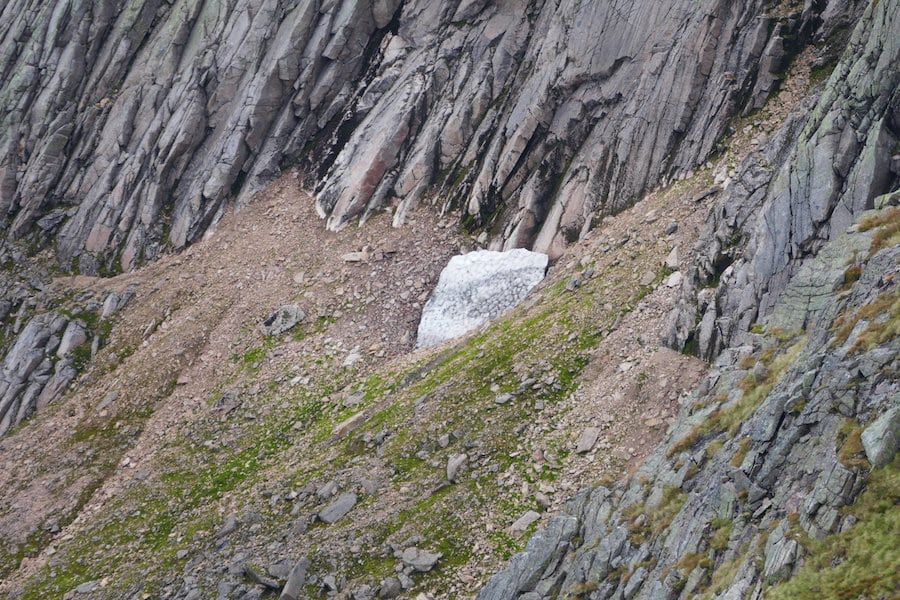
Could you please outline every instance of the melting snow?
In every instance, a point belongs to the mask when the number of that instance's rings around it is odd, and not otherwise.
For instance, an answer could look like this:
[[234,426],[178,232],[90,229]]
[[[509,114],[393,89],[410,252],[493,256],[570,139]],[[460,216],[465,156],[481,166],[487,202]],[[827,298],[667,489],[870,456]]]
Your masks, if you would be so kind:
[[499,316],[519,304],[545,276],[549,256],[521,249],[503,252],[481,250],[453,257],[441,273],[437,286],[424,308],[418,331],[417,347],[429,347],[460,336]]

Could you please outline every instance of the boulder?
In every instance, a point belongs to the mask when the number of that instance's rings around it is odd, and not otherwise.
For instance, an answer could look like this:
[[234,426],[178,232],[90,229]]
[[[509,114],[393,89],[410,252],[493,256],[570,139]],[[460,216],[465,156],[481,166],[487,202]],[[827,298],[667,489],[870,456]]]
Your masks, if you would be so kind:
[[863,432],[861,437],[866,456],[874,468],[879,468],[889,464],[900,447],[900,406],[895,406],[868,426]]
[[303,321],[306,315],[300,307],[294,304],[289,304],[281,307],[271,314],[262,324],[262,328],[266,335],[272,336],[279,335],[291,330]]

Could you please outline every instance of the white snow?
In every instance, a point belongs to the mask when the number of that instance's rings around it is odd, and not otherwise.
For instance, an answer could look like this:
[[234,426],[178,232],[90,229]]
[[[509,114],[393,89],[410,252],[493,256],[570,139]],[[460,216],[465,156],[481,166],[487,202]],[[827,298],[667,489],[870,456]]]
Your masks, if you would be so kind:
[[424,308],[418,330],[417,347],[429,347],[460,336],[501,315],[519,304],[538,283],[544,278],[548,263],[548,255],[521,249],[503,252],[481,250],[453,257],[441,273],[437,286]]

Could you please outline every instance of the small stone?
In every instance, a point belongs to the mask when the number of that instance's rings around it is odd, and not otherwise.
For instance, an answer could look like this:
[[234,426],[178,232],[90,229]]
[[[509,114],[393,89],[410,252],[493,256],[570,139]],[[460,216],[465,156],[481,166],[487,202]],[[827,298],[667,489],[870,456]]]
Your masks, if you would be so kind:
[[527,530],[529,526],[536,522],[540,519],[540,514],[533,510],[529,510],[517,519],[509,528],[509,532],[514,535],[523,533]]
[[81,584],[75,588],[75,592],[79,594],[88,594],[94,591],[99,585],[99,581],[90,581]]
[[677,247],[673,247],[673,248],[667,256],[664,263],[667,268],[674,271],[678,269],[680,264],[680,259],[679,252]]
[[466,464],[468,460],[468,456],[465,454],[461,454],[457,455],[454,455],[448,458],[447,468],[446,469],[448,482],[456,482],[456,478],[460,471]]
[[292,566],[290,562],[286,560],[282,560],[269,566],[267,570],[268,574],[275,579],[281,581],[286,581],[292,568]]
[[270,315],[262,324],[262,328],[265,334],[271,336],[280,335],[292,329],[305,319],[305,313],[299,306],[292,304],[282,306]]
[[653,284],[656,279],[656,274],[651,271],[646,271],[641,277],[640,281],[640,285],[645,286],[649,286]]
[[669,288],[675,288],[681,286],[683,280],[683,276],[680,271],[676,271],[668,276],[665,282],[665,286]]
[[364,262],[368,261],[369,257],[369,253],[366,251],[361,251],[359,252],[352,252],[341,255],[341,259],[345,262],[350,263],[355,263]]
[[256,583],[270,589],[276,589],[280,587],[276,581],[266,576],[259,572],[250,564],[244,564],[244,573],[247,578]]
[[352,350],[345,358],[342,364],[343,367],[351,367],[363,358],[358,347]]
[[399,559],[406,565],[419,572],[427,572],[434,568],[443,554],[426,551],[413,546],[404,549]]
[[599,438],[601,431],[599,428],[593,427],[589,427],[582,432],[576,447],[576,453],[583,454],[591,451]]
[[219,538],[224,537],[235,531],[237,526],[237,518],[233,515],[227,516],[223,525],[221,529],[216,533],[216,537]]
[[361,424],[365,419],[365,412],[360,412],[350,417],[344,421],[336,425],[333,430],[333,435],[337,437],[343,437]]
[[665,233],[667,235],[671,235],[677,232],[678,228],[679,227],[677,222],[673,221],[666,226]]
[[317,514],[319,519],[328,524],[332,524],[347,515],[353,508],[357,502],[357,498],[356,494],[348,492],[340,495],[337,499]]
[[105,299],[101,309],[100,318],[106,319],[114,315],[119,309],[120,298],[118,294],[112,291]]
[[496,397],[494,400],[495,403],[499,405],[506,405],[509,401],[513,399],[513,394],[506,393]]
[[394,598],[400,595],[403,591],[403,587],[399,579],[395,577],[389,577],[382,581],[378,593],[378,597],[388,599]]
[[414,581],[408,576],[404,572],[400,572],[396,575],[401,584],[404,590],[411,589],[414,585]]
[[315,493],[317,497],[321,500],[325,500],[329,498],[335,494],[338,489],[338,485],[336,481],[330,480],[317,489]]

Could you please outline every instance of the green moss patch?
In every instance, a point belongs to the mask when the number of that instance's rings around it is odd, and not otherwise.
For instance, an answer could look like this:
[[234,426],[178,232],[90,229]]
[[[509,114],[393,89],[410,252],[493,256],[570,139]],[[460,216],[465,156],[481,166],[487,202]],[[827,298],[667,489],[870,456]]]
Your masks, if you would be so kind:
[[890,465],[872,473],[866,490],[848,512],[860,520],[855,525],[842,533],[811,543],[811,553],[797,574],[791,579],[769,590],[766,596],[772,600],[841,600],[861,598],[894,598],[900,588],[900,554],[896,543],[900,536],[900,454]]

